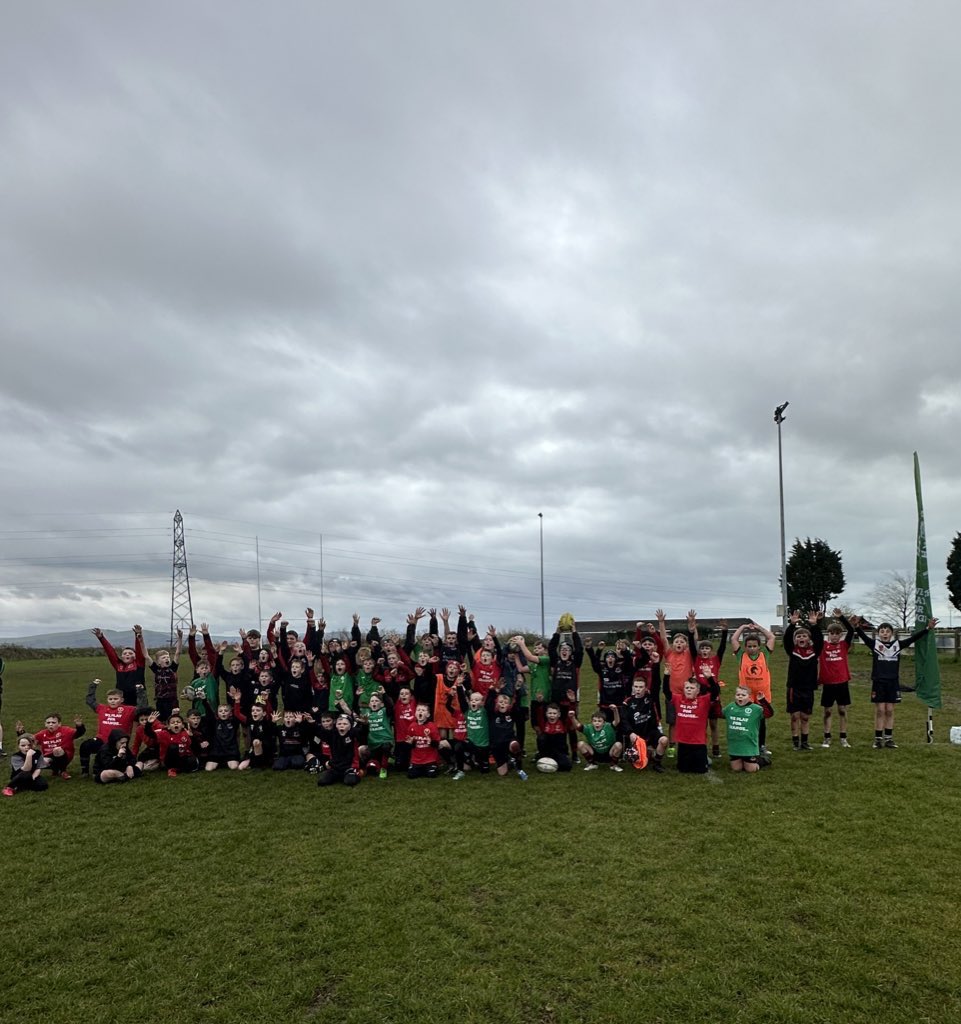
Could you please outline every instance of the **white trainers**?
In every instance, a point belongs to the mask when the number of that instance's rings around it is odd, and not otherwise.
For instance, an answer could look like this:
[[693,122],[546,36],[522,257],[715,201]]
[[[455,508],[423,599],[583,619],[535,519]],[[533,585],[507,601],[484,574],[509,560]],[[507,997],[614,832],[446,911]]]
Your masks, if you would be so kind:
[[846,738],[842,738],[840,742],[842,748],[851,749],[852,745],[848,741]]
[[598,765],[592,762],[585,765],[584,770],[585,772],[595,770],[598,768]]
[[831,745],[831,741],[828,739],[826,739],[822,742],[821,747],[824,749],[828,749]]
[[623,767],[617,764],[613,764],[609,766],[611,770],[619,773],[624,771]]

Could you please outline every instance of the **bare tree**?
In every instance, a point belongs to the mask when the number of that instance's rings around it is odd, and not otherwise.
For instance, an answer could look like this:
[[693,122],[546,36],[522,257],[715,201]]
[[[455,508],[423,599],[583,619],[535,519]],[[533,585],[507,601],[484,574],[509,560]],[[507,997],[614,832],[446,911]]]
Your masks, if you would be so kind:
[[912,627],[915,621],[915,583],[910,574],[897,571],[887,571],[885,579],[878,582],[868,600],[872,613],[872,618],[875,622],[887,620],[900,629],[906,630]]

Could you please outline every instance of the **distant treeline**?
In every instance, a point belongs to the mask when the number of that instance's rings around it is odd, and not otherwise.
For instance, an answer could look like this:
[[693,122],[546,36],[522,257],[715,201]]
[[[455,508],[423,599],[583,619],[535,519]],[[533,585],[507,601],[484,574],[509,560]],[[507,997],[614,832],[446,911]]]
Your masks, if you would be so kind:
[[45,660],[66,657],[103,657],[103,650],[99,647],[73,648],[50,648],[46,649],[32,648],[16,645],[0,645],[0,656],[5,660]]

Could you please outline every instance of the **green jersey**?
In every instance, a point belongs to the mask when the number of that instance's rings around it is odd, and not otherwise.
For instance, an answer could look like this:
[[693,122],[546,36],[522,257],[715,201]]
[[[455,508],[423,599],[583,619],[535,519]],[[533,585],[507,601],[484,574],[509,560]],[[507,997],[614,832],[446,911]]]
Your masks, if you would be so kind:
[[380,688],[380,684],[371,676],[363,670],[359,669],[356,676],[355,689],[359,691],[358,698],[359,707],[364,711],[369,706],[370,696]]
[[532,662],[528,687],[531,700],[547,702],[551,700],[550,662],[548,656],[543,656]]
[[[195,678],[190,685],[196,694],[192,704],[192,709],[203,715],[205,711],[204,698],[212,707],[216,708],[218,701],[218,681],[214,675],[210,674]],[[228,684],[228,688],[233,685],[240,686],[240,677],[238,677],[237,682]],[[226,699],[232,704],[232,700],[228,693]]]
[[[339,710],[337,706],[339,700],[345,701],[348,707],[352,707],[354,700],[354,678],[348,674],[334,675],[330,678],[329,702],[328,707],[331,712]],[[339,690],[341,694],[339,698],[337,695]]]
[[755,757],[759,755],[759,730],[764,717],[764,710],[760,705],[752,703],[742,706],[732,702],[723,709],[723,714],[727,724],[727,741],[728,753],[732,758]]
[[604,754],[609,752],[616,740],[616,735],[612,724],[606,723],[598,730],[591,722],[582,726],[582,732],[586,743],[592,748],[595,753]]
[[394,736],[391,721],[386,707],[382,707],[376,711],[370,709],[366,712],[369,729],[367,743],[372,747],[393,744]]
[[485,748],[490,745],[489,734],[489,718],[487,708],[483,706],[478,709],[468,709],[465,716],[468,741],[478,748]]

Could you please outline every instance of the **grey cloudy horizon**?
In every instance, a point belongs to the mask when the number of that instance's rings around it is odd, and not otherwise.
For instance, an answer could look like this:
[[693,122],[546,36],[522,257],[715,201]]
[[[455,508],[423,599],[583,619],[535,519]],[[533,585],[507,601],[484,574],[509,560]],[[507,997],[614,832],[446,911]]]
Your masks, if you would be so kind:
[[325,534],[324,614],[337,627],[355,610],[397,626],[416,604],[468,604],[486,624],[539,627],[538,513],[544,513],[547,627],[568,609],[580,618],[650,618],[655,607],[775,620],[779,557],[775,405],[790,400],[784,431],[787,541],[820,536],[844,555],[845,603],[861,609],[886,571],[913,571],[916,527],[911,452],[921,457],[935,615],[949,619],[943,560],[961,523],[958,470],[961,172],[957,7],[943,3],[826,5],[598,3],[448,4],[423,0],[400,5],[307,4],[17,5],[7,11],[0,49],[0,422],[3,428],[0,635],[169,622],[170,516],[184,509],[196,615],[224,634],[257,618],[254,537],[261,541],[262,615],[319,606],[319,534]]

